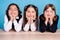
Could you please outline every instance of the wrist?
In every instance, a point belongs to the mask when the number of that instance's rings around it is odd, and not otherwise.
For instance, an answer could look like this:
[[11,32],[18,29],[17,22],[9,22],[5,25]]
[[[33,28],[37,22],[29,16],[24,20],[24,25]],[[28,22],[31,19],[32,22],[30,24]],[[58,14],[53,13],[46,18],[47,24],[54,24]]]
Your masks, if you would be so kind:
[[46,26],[47,25],[47,21],[45,21]]
[[54,24],[53,23],[53,20],[50,20],[50,25]]

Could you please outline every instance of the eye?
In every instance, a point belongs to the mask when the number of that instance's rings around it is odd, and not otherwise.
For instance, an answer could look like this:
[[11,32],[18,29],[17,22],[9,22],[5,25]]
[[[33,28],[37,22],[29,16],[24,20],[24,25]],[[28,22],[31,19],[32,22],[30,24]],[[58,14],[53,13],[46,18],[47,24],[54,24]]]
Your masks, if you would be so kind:
[[46,12],[50,12],[48,11],[46,10]]
[[11,8],[8,10],[13,10]]
[[14,11],[17,11],[15,8]]
[[31,12],[34,13],[34,11]]
[[29,13],[30,13],[30,11],[26,11]]
[[50,13],[53,13],[53,11],[50,11]]

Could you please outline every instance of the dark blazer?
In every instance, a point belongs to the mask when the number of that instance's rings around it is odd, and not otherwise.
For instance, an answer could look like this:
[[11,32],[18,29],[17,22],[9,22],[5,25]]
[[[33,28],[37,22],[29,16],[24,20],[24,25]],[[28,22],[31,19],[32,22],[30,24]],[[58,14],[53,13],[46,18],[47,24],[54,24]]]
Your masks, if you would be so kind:
[[49,31],[50,32],[56,32],[57,28],[58,20],[59,19],[58,15],[56,15],[57,19],[54,21],[53,19],[53,24],[51,26],[48,21],[47,27],[45,23],[45,18],[43,14],[39,16],[40,22],[40,23],[39,27],[41,32]]

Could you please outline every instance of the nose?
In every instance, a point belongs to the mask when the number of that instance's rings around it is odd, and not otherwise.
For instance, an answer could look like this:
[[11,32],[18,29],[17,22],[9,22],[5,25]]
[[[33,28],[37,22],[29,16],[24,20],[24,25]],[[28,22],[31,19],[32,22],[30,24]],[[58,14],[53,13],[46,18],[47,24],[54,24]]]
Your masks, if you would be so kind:
[[13,13],[14,13],[14,10],[10,11]]
[[33,16],[32,12],[31,14],[30,12],[30,16]]

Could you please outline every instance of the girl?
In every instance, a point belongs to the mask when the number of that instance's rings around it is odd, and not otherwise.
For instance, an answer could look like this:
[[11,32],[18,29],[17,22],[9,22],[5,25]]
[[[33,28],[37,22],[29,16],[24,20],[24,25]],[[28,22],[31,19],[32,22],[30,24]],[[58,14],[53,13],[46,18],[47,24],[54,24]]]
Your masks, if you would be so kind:
[[25,6],[24,11],[24,16],[23,20],[24,18],[23,22],[24,20],[23,26],[24,24],[23,30],[26,31],[36,31],[38,26],[38,10],[36,6],[30,4],[27,6]]
[[52,32],[54,33],[55,31],[56,33],[58,21],[59,18],[57,14],[56,16],[56,11],[54,5],[53,4],[49,4],[45,6],[42,16],[41,14],[39,18],[40,20],[40,31],[43,32],[47,31]]
[[19,9],[18,5],[17,5],[13,3],[9,5],[6,12],[4,23],[4,30],[7,32],[12,29],[13,29],[17,32],[21,31],[22,25],[22,18],[21,11]]

